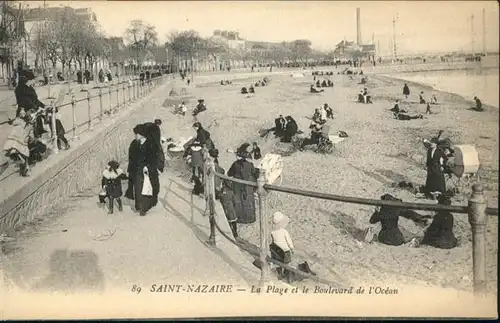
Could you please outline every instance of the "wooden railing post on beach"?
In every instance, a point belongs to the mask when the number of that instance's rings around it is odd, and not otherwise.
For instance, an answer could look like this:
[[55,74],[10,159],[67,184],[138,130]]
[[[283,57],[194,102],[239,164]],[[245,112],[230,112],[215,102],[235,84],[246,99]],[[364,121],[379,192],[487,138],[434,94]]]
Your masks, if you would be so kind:
[[216,235],[215,220],[215,167],[214,160],[208,156],[208,153],[205,148],[206,157],[207,155],[206,161],[204,164],[204,170],[205,192],[206,200],[208,204],[209,212],[209,217],[210,235],[207,244],[212,246],[216,246],[215,233]]
[[57,119],[56,112],[56,107],[54,103],[54,100],[51,100],[52,117],[50,121],[51,122],[52,134],[53,145],[52,146],[52,150],[55,154],[59,153],[59,151],[57,143],[58,140],[56,128],[56,117]]
[[472,189],[473,191],[471,196],[468,201],[469,209],[468,217],[472,230],[473,264],[474,293],[479,296],[485,296],[487,291],[486,276],[486,247],[485,234],[487,221],[486,208],[486,201],[483,192],[483,186],[477,183],[473,185]]
[[262,287],[269,281],[270,273],[270,267],[267,258],[269,254],[269,245],[268,241],[269,233],[269,222],[264,210],[266,202],[267,192],[264,186],[266,183],[266,176],[264,171],[261,171],[257,180],[257,191],[259,203],[259,212],[260,234],[260,254],[261,276],[260,283]]

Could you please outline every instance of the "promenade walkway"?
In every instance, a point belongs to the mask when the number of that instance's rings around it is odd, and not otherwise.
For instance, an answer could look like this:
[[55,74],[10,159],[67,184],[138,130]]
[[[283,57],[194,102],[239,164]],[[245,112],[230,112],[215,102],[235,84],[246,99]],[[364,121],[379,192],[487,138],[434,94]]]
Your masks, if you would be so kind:
[[[258,270],[245,260],[236,248],[218,234],[217,249],[205,245],[209,233],[208,216],[203,215],[205,207],[203,199],[190,196],[191,185],[170,172],[161,175],[161,191],[158,205],[143,218],[132,212],[132,202],[124,198],[124,210],[108,216],[107,209],[97,207],[97,192],[84,192],[54,209],[51,215],[24,227],[13,242],[4,244],[5,259],[2,261],[5,281],[16,286],[23,291],[49,292],[54,291],[70,293],[84,292],[115,291],[126,292],[134,286],[142,286],[142,293],[149,293],[152,284],[180,284],[187,288],[187,284],[232,284],[234,289],[239,288],[248,289],[259,277]],[[218,221],[226,232],[231,232],[226,221],[220,217]]]

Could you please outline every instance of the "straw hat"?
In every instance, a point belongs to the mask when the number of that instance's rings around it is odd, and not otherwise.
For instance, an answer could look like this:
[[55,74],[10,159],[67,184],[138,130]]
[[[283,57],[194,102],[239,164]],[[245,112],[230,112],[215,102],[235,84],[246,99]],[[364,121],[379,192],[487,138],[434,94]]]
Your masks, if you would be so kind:
[[276,227],[278,227],[283,228],[287,226],[289,222],[289,217],[280,212],[275,212],[273,216],[273,222]]

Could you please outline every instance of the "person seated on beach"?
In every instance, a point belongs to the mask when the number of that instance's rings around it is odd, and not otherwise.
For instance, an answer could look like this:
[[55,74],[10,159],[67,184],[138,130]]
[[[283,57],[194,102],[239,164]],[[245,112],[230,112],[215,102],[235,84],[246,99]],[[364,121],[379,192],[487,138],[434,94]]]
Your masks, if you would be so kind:
[[408,97],[410,94],[410,90],[407,84],[405,83],[404,82],[403,91],[403,95],[404,95],[407,100],[408,98]]
[[280,142],[289,143],[292,141],[292,137],[297,134],[298,130],[298,126],[296,122],[291,116],[287,116],[285,119],[286,121],[286,125],[284,134]]
[[[280,212],[275,212],[273,216],[273,220],[274,228],[271,232],[271,242],[270,246],[271,258],[285,264],[291,263],[291,256],[293,252],[294,248],[293,242],[288,231],[287,232],[286,228],[289,222],[289,217]],[[285,279],[289,284],[292,279],[292,273],[284,268],[278,266],[277,270],[278,278],[281,279]]]
[[242,87],[241,90],[241,94],[248,94],[248,91],[246,87]]
[[327,103],[325,103],[323,108],[326,112],[326,118],[333,119],[334,119],[333,110]]
[[423,96],[424,94],[423,90],[422,92],[421,90],[419,97],[419,103],[422,104],[426,104],[426,101]]
[[321,83],[320,80],[317,80],[315,85],[316,85],[317,88],[320,88],[321,87]]
[[253,86],[251,84],[248,90],[250,92],[248,93],[254,94],[255,92],[255,90]]
[[[437,211],[430,225],[426,230],[423,238],[420,244],[423,245],[427,245],[442,249],[450,249],[454,248],[458,245],[458,241],[453,232],[454,220],[453,216],[450,212],[446,211]],[[447,194],[443,194],[438,197],[438,204],[447,206],[451,206],[451,199]]]
[[416,119],[423,119],[423,115],[422,114],[416,115],[411,116],[405,113],[400,112],[398,113],[394,113],[394,118],[398,120],[402,120],[404,121]]
[[260,82],[258,80],[254,85],[255,87],[259,87],[260,86]]
[[252,158],[255,160],[260,160],[262,157],[261,150],[257,143],[255,142],[253,142],[251,153]]
[[183,115],[184,117],[187,111],[187,108],[184,101],[182,101],[180,105],[179,105],[177,109],[177,113]]
[[281,138],[284,134],[286,127],[286,119],[280,114],[278,118],[275,119],[275,124],[274,135],[279,138]]
[[321,125],[316,123],[312,123],[309,128],[311,129],[311,131],[310,138],[305,138],[301,145],[299,149],[301,151],[303,151],[305,146],[310,145],[318,145],[322,134],[321,129],[322,131],[322,127]]
[[261,79],[260,84],[262,87],[266,86],[266,82],[262,80]]
[[360,84],[366,84],[366,80],[363,76],[363,78],[361,78]]
[[207,108],[204,102],[204,99],[200,99],[198,100],[198,104],[195,108],[193,112],[193,116],[195,116],[200,113],[206,110],[207,110]]
[[194,140],[198,140],[202,146],[202,147],[205,146],[209,149],[214,148],[214,145],[212,139],[211,141],[211,136],[209,132],[203,128],[203,127],[200,122],[196,122],[193,124],[193,128],[196,132],[196,139]]
[[329,87],[333,87],[334,85],[333,80],[332,82],[329,78],[327,81],[327,86]]
[[396,101],[394,107],[390,109],[391,112],[398,113],[402,112],[400,108],[399,107],[399,102],[401,101],[397,100]]
[[328,87],[327,81],[325,80],[323,80],[321,84],[321,87]]
[[361,90],[359,94],[358,92],[358,96],[357,103],[365,103],[365,96],[363,95],[363,91]]
[[430,100],[430,104],[434,105],[438,105],[438,101],[436,96],[437,95],[433,94]]
[[310,87],[310,93],[319,93],[324,92],[324,89],[320,89],[320,90],[314,87],[316,86],[312,85]]
[[[373,104],[372,100],[371,99],[371,95],[368,94],[367,88],[364,88],[362,92],[363,100],[362,104],[363,103],[368,104]],[[359,101],[359,98],[358,99]]]
[[[379,222],[381,223],[381,229],[378,235],[378,241],[384,244],[394,246],[399,246],[405,244],[405,239],[400,229],[398,224],[399,218],[399,208],[395,207],[382,206],[380,209],[374,212],[369,220],[369,224],[375,224]],[[399,200],[388,194],[383,194],[380,199],[383,200],[388,200],[395,201]]]
[[484,111],[484,109],[482,103],[478,97],[476,96],[474,96],[474,100],[476,105],[473,107],[472,108],[473,110],[480,111]]

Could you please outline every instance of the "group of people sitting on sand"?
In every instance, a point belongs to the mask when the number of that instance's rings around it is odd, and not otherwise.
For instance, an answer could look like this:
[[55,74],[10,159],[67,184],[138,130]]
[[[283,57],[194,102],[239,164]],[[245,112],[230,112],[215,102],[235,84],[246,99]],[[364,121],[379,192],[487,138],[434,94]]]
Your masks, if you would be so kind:
[[227,80],[221,80],[220,83],[222,85],[228,85],[232,84],[232,82],[226,79]]
[[363,88],[365,89],[361,90],[359,94],[358,93],[357,103],[369,104],[373,104],[372,99],[371,101],[371,96],[368,92],[367,88]]
[[314,113],[312,117],[313,122],[314,122],[318,124],[322,124],[326,123],[327,119],[334,119],[333,110],[326,102],[324,105],[319,108],[316,108]]
[[178,114],[184,116],[186,115],[187,109],[186,105],[184,101],[183,101],[176,107],[174,107],[174,114]]
[[315,84],[316,88],[320,88],[333,87],[334,85],[333,81],[330,80],[330,79],[322,80],[324,81],[316,80]]
[[299,131],[298,126],[295,120],[290,116],[283,117],[283,115],[279,115],[279,117],[275,119],[275,127],[268,130],[270,131],[274,131],[274,135],[279,138],[281,142],[288,143],[292,142],[292,137],[296,135]]
[[327,72],[319,71],[313,71],[312,74],[312,76],[322,76],[324,75],[329,76],[333,75],[333,71],[325,71]]

